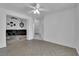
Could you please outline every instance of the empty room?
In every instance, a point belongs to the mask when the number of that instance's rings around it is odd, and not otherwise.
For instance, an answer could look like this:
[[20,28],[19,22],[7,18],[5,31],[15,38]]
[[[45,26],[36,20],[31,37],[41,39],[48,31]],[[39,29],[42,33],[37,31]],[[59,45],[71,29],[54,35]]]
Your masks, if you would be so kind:
[[78,27],[79,23],[79,3],[0,3],[0,56],[79,56],[79,25]]

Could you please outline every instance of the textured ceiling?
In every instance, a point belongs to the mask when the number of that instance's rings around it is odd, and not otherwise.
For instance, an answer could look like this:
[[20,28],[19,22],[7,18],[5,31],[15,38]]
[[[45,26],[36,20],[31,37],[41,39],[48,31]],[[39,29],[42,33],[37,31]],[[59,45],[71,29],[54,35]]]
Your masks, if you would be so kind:
[[[43,8],[47,9],[47,11],[45,12],[41,12],[44,13],[48,13],[46,14],[57,12],[58,11],[67,9],[75,7],[77,5],[74,3],[40,3],[42,9]],[[0,8],[3,8],[15,11],[22,13],[23,13],[27,14],[29,10],[30,12],[31,9],[26,6],[30,3],[25,3],[27,4],[23,3],[0,3]]]

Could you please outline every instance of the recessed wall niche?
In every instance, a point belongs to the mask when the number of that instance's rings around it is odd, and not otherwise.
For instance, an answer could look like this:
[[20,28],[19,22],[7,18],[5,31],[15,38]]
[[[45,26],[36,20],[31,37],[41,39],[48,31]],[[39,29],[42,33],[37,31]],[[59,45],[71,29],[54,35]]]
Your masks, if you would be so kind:
[[27,27],[27,19],[24,19],[16,16],[8,15],[6,17],[6,21],[7,29],[26,29]]

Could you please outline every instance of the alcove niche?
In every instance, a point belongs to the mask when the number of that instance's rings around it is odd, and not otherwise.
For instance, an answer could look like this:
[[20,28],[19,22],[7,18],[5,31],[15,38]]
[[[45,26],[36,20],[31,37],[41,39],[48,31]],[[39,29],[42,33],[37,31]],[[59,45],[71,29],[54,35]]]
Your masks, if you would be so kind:
[[26,39],[27,35],[27,19],[26,19],[19,17],[10,15],[6,15],[6,41],[10,43],[17,40],[21,40]]
[[[32,27],[33,23],[32,25],[32,19],[19,17],[17,16],[10,15],[6,15],[6,42],[10,43],[18,40],[28,40],[33,39],[33,25]],[[31,36],[31,34],[32,34],[32,35]],[[32,37],[32,38],[31,39],[31,37]]]

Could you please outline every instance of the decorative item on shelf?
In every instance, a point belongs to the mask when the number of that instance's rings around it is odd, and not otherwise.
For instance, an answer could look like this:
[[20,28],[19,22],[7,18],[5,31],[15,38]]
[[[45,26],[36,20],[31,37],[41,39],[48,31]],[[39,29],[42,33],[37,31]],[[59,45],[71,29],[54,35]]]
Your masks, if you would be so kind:
[[11,26],[12,27],[17,25],[12,22],[10,22],[6,24],[9,26]]
[[13,27],[13,22],[10,22],[10,26]]
[[10,24],[13,24],[13,22],[10,22]]
[[9,25],[12,27],[13,27],[13,25]]
[[22,29],[24,27],[24,23],[21,21],[19,25]]
[[16,26],[16,24],[13,25]]

